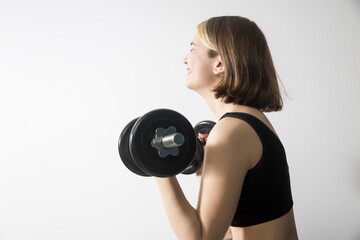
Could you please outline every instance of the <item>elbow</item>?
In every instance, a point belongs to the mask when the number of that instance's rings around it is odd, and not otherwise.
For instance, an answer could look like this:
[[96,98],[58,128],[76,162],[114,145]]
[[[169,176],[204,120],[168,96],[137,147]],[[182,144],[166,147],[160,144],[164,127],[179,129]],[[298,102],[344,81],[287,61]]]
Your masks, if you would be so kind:
[[177,221],[176,222],[172,222],[173,230],[178,240],[202,240],[203,238],[202,226],[200,221],[196,213],[193,217],[185,219],[177,219]]
[[201,221],[196,211],[195,210],[196,215],[196,219],[195,217],[190,221],[188,221],[188,226],[185,228],[188,230],[186,230],[180,234],[178,234],[182,236],[177,236],[179,240],[203,240],[203,233]]
[[[193,230],[191,239],[198,240],[204,240],[203,235],[203,231],[202,224],[197,212],[196,213],[197,219],[192,224],[192,230]],[[188,239],[190,238],[186,238],[186,240]]]

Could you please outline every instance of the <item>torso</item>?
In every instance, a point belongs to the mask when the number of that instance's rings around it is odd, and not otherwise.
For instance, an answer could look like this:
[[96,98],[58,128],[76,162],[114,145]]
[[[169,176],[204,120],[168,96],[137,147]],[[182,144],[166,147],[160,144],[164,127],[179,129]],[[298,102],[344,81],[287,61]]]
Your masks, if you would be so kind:
[[266,240],[298,240],[297,234],[294,217],[293,210],[292,210],[281,217],[271,221],[264,223],[248,227],[240,228],[242,227],[231,227],[232,239],[235,240],[259,240],[257,239]]
[[[292,208],[288,213],[276,219],[264,223],[251,226],[247,227],[231,227],[232,237],[233,240],[255,240],[260,239],[265,240],[269,239],[270,240],[287,240],[298,239],[297,234],[294,217],[293,210]],[[277,135],[273,127],[270,122],[264,114],[260,111],[256,109],[248,107],[244,109],[242,106],[241,109],[233,109],[234,113],[235,111],[242,112],[250,114],[262,121],[267,127],[273,131],[275,135]],[[251,139],[254,152],[253,157],[250,159],[252,168],[260,161],[262,149],[262,144],[260,140],[254,130],[254,138]]]

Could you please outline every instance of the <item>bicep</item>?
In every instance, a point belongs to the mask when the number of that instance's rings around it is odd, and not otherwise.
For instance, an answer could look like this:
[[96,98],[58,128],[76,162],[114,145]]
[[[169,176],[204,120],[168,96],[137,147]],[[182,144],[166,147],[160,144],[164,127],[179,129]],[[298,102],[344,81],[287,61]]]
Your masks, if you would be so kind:
[[213,144],[209,142],[206,147],[203,172],[201,181],[198,205],[197,209],[202,226],[202,233],[203,239],[219,239],[224,237],[230,225],[236,210],[240,196],[243,182],[248,168],[248,164],[246,158],[242,156],[241,151],[230,144]]

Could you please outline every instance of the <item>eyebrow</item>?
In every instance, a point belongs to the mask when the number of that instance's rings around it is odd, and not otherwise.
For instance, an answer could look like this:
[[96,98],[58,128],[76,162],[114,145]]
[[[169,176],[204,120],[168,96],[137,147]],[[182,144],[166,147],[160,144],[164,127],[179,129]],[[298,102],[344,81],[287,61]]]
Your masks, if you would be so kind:
[[191,41],[190,46],[196,46],[196,45],[193,41],[192,43]]

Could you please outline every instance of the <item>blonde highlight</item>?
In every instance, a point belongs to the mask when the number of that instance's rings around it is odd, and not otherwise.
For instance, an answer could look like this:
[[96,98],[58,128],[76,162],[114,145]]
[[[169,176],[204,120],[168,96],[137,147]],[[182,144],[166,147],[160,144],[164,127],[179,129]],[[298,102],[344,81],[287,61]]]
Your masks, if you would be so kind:
[[207,21],[205,21],[201,23],[197,26],[197,31],[201,41],[206,47],[212,50],[217,51],[213,44],[212,43],[209,37],[209,35],[206,29],[207,23]]

